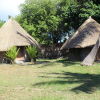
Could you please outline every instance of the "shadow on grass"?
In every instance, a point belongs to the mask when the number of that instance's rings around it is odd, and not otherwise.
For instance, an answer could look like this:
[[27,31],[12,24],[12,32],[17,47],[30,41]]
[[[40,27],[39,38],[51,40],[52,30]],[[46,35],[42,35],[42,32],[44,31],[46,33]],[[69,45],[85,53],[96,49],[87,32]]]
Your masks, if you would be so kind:
[[36,64],[46,64],[50,63],[50,61],[37,61]]
[[[47,62],[44,61],[41,63],[40,64],[43,64],[43,65],[41,65],[39,68],[43,68],[43,67],[53,67],[54,66],[55,62],[50,62],[50,61],[47,61]],[[38,63],[39,64],[39,63]]]
[[[95,90],[100,88],[100,75],[96,74],[86,74],[76,73],[64,72],[62,73],[49,73],[45,76],[41,76],[39,77],[46,78],[54,78],[58,79],[53,81],[42,82],[34,84],[32,85],[35,86],[42,86],[46,84],[49,85],[53,85],[62,84],[60,85],[67,84],[71,84],[82,83],[80,85],[71,89],[71,91],[78,93],[81,91],[87,93],[93,93]],[[61,75],[59,77],[57,76],[56,75]],[[51,75],[50,74],[54,75],[56,76],[52,76]],[[64,75],[63,77],[61,76]],[[48,75],[50,75],[50,76],[48,76]]]
[[55,61],[58,63],[62,63],[64,66],[64,67],[68,66],[72,66],[80,63],[76,61],[69,61],[65,59],[62,59],[60,60]]
[[48,67],[52,66],[53,68],[53,65],[58,63],[59,65],[60,63],[63,64],[64,67],[72,66],[77,64],[81,64],[78,62],[72,61],[68,61],[65,59],[59,59],[61,60],[51,61],[53,60],[49,61],[41,61],[40,60],[37,64],[40,62],[41,62],[40,64],[42,64],[44,64],[40,67],[47,67],[50,66]]

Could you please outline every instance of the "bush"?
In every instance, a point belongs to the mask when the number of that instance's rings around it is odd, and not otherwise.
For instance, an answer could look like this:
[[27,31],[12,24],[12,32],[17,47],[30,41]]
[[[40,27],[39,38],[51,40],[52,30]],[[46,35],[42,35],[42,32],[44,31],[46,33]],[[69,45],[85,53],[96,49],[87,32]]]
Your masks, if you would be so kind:
[[18,54],[19,50],[20,49],[16,49],[18,48],[14,46],[15,47],[10,48],[10,50],[5,52],[7,53],[5,54],[7,58],[11,60],[11,63],[14,63],[14,61]]
[[26,49],[27,52],[31,60],[31,62],[35,62],[34,63],[36,62],[37,52],[38,54],[37,49],[37,48],[32,46],[28,46]]

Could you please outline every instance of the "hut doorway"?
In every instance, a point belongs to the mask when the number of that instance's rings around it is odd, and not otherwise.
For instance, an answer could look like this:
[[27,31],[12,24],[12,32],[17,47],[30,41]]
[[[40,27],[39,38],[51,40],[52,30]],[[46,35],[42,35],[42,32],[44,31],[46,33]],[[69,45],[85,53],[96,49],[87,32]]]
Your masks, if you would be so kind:
[[15,60],[20,61],[25,61],[25,57],[26,53],[25,48],[24,46],[20,46],[16,48],[20,49],[19,50],[18,54]]
[[68,60],[75,61],[80,61],[80,51],[82,50],[75,48],[71,48],[70,50],[69,48],[68,59]]
[[69,50],[68,59],[72,61],[83,61],[85,58],[91,51],[93,47],[88,47],[86,48],[73,48]]
[[83,61],[91,51],[93,47],[87,47],[85,48],[81,48],[80,55],[80,61]]

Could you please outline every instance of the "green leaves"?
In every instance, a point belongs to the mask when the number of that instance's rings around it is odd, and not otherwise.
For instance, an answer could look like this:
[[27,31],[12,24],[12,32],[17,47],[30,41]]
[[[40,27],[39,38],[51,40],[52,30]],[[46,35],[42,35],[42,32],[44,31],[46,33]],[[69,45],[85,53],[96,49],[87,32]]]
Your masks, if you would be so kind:
[[26,46],[26,50],[30,58],[32,59],[37,57],[37,48],[32,46],[28,46],[27,48]]
[[11,49],[5,52],[7,53],[5,54],[8,59],[11,59],[12,63],[14,61],[18,54],[19,50],[19,49],[16,48],[18,47],[11,47],[13,48],[9,48]]
[[0,28],[4,23],[4,21],[0,20]]
[[[69,6],[69,4],[70,0],[36,0],[38,1],[30,0],[26,0],[25,5],[24,3],[21,7],[21,18],[20,23],[22,23],[22,26],[33,36],[42,44],[48,44],[55,43],[55,39],[56,39],[56,43],[58,43],[59,39],[61,40],[63,32],[61,32],[62,27],[60,27],[64,24],[60,24],[64,22],[61,22],[63,18],[61,17],[60,16],[62,12],[61,11],[60,13],[58,8],[61,6],[63,7],[60,8],[64,8],[64,12],[66,12],[66,9],[69,7],[66,7],[68,5]],[[63,2],[62,5],[59,3],[62,2]],[[66,6],[65,5],[64,3],[66,2]],[[57,13],[59,12],[59,14]]]
[[20,22],[23,27],[27,30],[29,34],[33,36],[39,43],[44,44],[56,44],[64,39],[64,37],[69,36],[72,32],[72,30],[77,30],[78,27],[90,16],[92,16],[96,20],[100,22],[100,1],[96,0],[26,0],[26,2],[25,3],[21,5],[21,13],[19,22]]
[[81,12],[79,16],[81,17],[85,17],[88,18],[90,16],[95,16],[96,12],[96,11],[98,8],[98,6],[91,1],[89,2],[84,3],[82,8],[80,10]]

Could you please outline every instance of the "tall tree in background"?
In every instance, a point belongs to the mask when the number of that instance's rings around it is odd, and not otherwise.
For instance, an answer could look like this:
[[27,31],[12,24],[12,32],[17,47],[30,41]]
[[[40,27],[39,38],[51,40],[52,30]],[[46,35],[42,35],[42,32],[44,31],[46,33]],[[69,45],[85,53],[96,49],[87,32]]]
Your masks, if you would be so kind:
[[96,0],[26,0],[24,4],[22,4],[20,8],[21,8],[21,15],[17,17],[17,19],[26,30],[42,44],[56,44],[61,41],[64,40],[64,37],[67,36],[69,37],[72,33],[73,31],[77,30],[78,27],[90,16],[91,16],[96,20],[99,22],[100,22],[100,1]]
[[97,0],[77,0],[77,4],[76,5],[74,4],[70,5],[68,15],[68,20],[69,20],[68,24],[75,30],[77,30],[78,27],[90,16],[92,16],[96,21],[100,22],[100,2],[97,2]]
[[46,44],[55,44],[62,40],[62,38],[65,34],[65,31],[62,30],[66,28],[63,28],[68,24],[64,22],[64,20],[63,16],[67,16],[63,14],[68,14],[66,13],[65,13],[68,8],[68,7],[70,4],[70,0],[36,0],[38,1],[30,0],[26,0],[26,2],[22,5],[21,6],[21,16],[20,23],[22,23],[22,26],[33,36],[41,43]]

